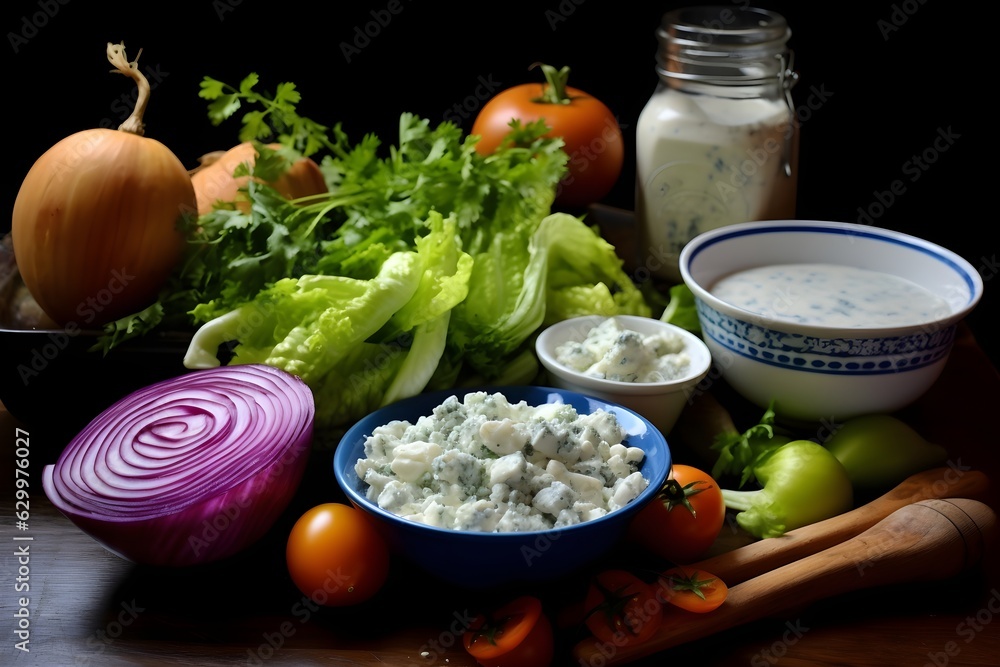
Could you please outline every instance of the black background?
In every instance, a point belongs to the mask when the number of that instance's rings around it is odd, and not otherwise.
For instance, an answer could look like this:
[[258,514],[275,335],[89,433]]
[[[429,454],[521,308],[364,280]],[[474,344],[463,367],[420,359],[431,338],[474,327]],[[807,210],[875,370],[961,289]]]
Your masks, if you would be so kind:
[[[224,0],[183,3],[101,3],[83,0],[14,0],[1,9],[6,40],[3,67],[7,135],[10,142],[0,230],[5,231],[21,179],[38,156],[66,134],[96,126],[117,126],[129,112],[135,85],[110,71],[105,55],[106,42],[125,42],[130,60],[143,48],[139,67],[155,73],[145,132],[169,146],[189,168],[200,155],[236,144],[238,120],[213,128],[197,91],[203,75],[236,85],[249,72],[259,73],[263,90],[285,81],[295,82],[303,95],[299,112],[329,126],[339,121],[355,141],[371,131],[394,145],[400,112],[409,111],[436,122],[450,118],[469,131],[482,94],[541,78],[529,65],[538,61],[571,68],[570,84],[600,98],[615,112],[627,138],[626,165],[619,182],[604,203],[629,209],[634,205],[634,135],[636,119],[656,85],[654,31],[663,12],[687,2],[632,3],[606,0],[439,4],[409,0],[372,0],[317,9],[313,3]],[[956,251],[978,268],[986,284],[985,297],[970,319],[979,340],[997,362],[999,345],[988,325],[996,313],[997,260],[995,123],[977,122],[973,116],[987,117],[993,38],[986,30],[994,13],[972,3],[910,0],[860,3],[758,2],[757,6],[778,10],[789,20],[799,82],[793,92],[802,128],[797,218],[861,222],[915,234]]]

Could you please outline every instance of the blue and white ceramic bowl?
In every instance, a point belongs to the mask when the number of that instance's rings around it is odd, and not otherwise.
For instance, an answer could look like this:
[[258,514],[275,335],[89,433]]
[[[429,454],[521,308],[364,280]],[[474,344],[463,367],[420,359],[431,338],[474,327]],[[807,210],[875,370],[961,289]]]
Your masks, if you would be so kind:
[[[611,550],[624,534],[634,514],[655,497],[668,475],[671,465],[671,452],[663,435],[649,421],[627,408],[567,390],[535,386],[507,386],[503,387],[476,387],[424,393],[381,408],[359,421],[345,433],[334,454],[334,476],[350,502],[374,518],[396,553],[443,581],[466,588],[485,589],[526,582],[543,582],[561,579],[594,562]],[[571,404],[579,414],[589,414],[600,408],[614,413],[627,432],[627,445],[641,448],[645,454],[640,470],[650,484],[628,504],[605,515],[578,524],[546,531],[504,532],[498,533],[451,529],[432,526],[406,519],[382,508],[366,496],[367,485],[357,475],[354,464],[365,456],[364,443],[374,429],[393,420],[404,420],[414,423],[453,394],[461,398],[467,393],[481,390],[502,392],[511,403],[523,400],[533,406],[549,403]]]
[[[682,281],[693,291],[704,338],[718,372],[740,395],[765,408],[773,399],[778,417],[798,421],[839,421],[863,414],[891,412],[911,404],[931,387],[943,370],[953,344],[957,323],[973,310],[983,294],[983,280],[971,264],[953,252],[925,240],[894,231],[850,223],[796,220],[743,223],[705,232],[687,243],[680,256]],[[887,273],[907,280],[941,298],[947,305],[931,319],[922,322],[902,320],[865,326],[794,323],[763,308],[751,310],[722,300],[711,291],[721,278],[745,269],[781,264],[840,265]]]

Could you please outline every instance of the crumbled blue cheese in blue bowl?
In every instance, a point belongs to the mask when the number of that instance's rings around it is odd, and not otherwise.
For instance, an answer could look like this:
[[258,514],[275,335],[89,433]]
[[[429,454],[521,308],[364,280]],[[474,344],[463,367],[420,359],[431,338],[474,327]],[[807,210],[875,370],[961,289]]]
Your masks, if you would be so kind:
[[463,587],[482,589],[520,582],[560,580],[603,556],[621,539],[633,515],[658,493],[671,467],[671,454],[664,435],[645,418],[623,406],[562,389],[536,386],[504,386],[430,392],[400,401],[371,413],[346,432],[334,455],[335,477],[351,503],[374,516],[395,551],[440,580]]

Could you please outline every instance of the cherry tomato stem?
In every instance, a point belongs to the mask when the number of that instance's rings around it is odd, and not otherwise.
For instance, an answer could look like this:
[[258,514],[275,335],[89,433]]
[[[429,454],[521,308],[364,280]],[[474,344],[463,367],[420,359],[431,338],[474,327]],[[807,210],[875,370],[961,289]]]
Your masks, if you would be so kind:
[[464,633],[463,644],[466,650],[483,667],[546,667],[552,662],[554,655],[554,631],[539,599],[533,596],[526,595],[516,598],[487,615],[482,614],[476,617],[469,629]]
[[674,464],[660,494],[640,511],[633,520],[628,531],[629,539],[655,555],[676,564],[691,563],[704,555],[715,542],[725,522],[726,508],[721,489],[709,473],[688,465]]
[[653,587],[628,570],[605,570],[594,576],[589,585],[584,601],[584,622],[593,635],[600,640],[621,645],[639,644],[649,640],[657,631],[663,620],[663,603],[658,599]]
[[659,578],[657,593],[664,602],[694,613],[706,613],[717,609],[728,598],[728,587],[721,579],[710,573],[699,570],[688,570],[682,567],[676,567],[663,572]]

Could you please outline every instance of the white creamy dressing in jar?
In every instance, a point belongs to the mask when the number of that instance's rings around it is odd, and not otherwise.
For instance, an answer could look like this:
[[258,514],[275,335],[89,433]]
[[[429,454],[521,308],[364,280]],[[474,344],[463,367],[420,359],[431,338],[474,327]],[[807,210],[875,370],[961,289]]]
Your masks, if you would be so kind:
[[784,264],[764,266],[734,273],[719,280],[709,290],[714,296],[736,307],[779,320],[811,325],[851,328],[886,327],[930,322],[950,314],[951,310],[947,301],[909,280],[883,272],[831,264]]
[[789,107],[784,98],[729,98],[672,91],[661,84],[661,90],[653,95],[639,116],[637,131],[637,175],[636,212],[643,234],[643,252],[665,263],[655,274],[679,282],[678,257],[683,246],[699,233],[731,224],[755,220],[794,218],[795,214],[797,133]]
[[624,327],[614,318],[609,318],[589,330],[585,338],[580,341],[569,341],[556,348],[555,355],[558,362],[587,376],[622,382],[649,383],[675,380],[687,374],[690,366],[690,356],[687,351],[685,341],[681,336],[662,333],[645,335]]
[[680,284],[679,254],[688,241],[702,233],[731,224],[760,220],[794,218],[797,177],[798,123],[790,91],[798,79],[789,45],[791,30],[782,14],[754,6],[684,6],[664,13],[657,29],[656,71],[659,82],[638,119],[636,134],[636,215],[641,235],[638,262],[656,278]]

